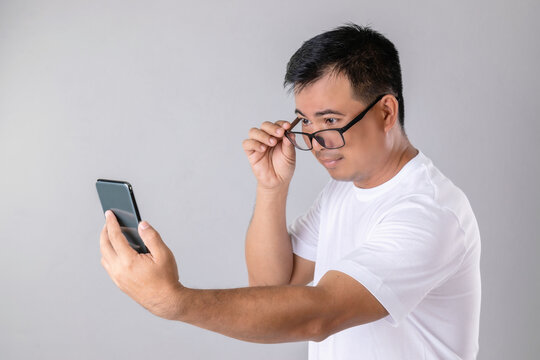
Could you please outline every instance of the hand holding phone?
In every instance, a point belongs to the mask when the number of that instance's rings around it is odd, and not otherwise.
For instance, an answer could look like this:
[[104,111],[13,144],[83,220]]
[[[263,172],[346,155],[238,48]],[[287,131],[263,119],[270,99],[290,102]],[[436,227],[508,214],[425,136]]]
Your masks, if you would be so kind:
[[132,187],[128,182],[124,181],[109,180],[103,179],[98,179],[96,183],[96,187],[101,204],[104,212],[110,209],[115,215],[121,228],[122,232],[127,239],[131,247],[140,253],[147,253],[149,252],[143,241],[138,234],[138,225],[141,220]]

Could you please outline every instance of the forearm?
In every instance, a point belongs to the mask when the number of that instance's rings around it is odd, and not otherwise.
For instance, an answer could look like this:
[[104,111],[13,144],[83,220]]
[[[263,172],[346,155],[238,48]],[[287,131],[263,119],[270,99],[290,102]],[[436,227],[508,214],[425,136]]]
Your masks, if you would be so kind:
[[274,287],[257,287],[221,290],[197,290],[184,288],[179,291],[177,301],[178,314],[175,319],[203,328],[245,341],[264,343],[276,343],[309,340],[320,340],[326,336],[327,323],[323,315],[328,309],[328,296],[323,290],[315,287],[293,286],[276,286]]
[[288,284],[290,280],[293,266],[293,257],[290,237],[287,231],[286,218],[286,204],[288,185],[276,191],[269,191],[259,188],[257,190],[257,198],[253,216],[247,232],[245,253],[250,285],[281,285]]

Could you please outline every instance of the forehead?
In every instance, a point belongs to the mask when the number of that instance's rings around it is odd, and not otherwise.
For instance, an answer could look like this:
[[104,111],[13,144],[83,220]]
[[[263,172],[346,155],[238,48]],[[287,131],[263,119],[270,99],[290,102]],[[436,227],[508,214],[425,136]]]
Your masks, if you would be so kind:
[[315,113],[328,108],[339,110],[345,113],[351,108],[357,109],[359,105],[364,105],[355,96],[349,80],[343,75],[339,74],[329,73],[305,87],[300,91],[295,94],[295,98],[296,108],[306,115]]

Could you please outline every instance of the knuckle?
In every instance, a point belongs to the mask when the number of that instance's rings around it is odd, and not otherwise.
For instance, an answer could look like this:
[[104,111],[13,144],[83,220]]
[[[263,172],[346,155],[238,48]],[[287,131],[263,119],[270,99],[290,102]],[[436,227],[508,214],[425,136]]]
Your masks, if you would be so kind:
[[133,266],[134,261],[132,257],[130,256],[123,256],[121,260],[122,265],[124,268],[131,269]]
[[249,134],[249,138],[257,140],[256,139],[260,138],[261,134],[264,133],[261,129],[255,128],[254,128],[250,130]]
[[250,139],[257,141],[262,141],[266,140],[269,136],[268,132],[262,129],[255,128],[250,131]]

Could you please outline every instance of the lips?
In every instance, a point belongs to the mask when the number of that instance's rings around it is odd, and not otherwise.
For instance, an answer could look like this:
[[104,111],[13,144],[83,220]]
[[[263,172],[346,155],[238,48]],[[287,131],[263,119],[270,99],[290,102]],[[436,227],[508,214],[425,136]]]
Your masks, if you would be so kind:
[[328,169],[331,169],[336,167],[338,163],[342,158],[343,157],[318,157],[319,162]]

